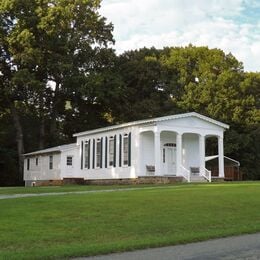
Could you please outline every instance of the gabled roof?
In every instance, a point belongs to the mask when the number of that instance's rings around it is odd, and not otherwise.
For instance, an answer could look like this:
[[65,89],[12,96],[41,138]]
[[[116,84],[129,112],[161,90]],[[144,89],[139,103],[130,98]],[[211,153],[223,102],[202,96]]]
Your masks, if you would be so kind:
[[76,143],[72,143],[70,144],[62,145],[58,146],[45,149],[36,151],[34,152],[24,154],[24,156],[37,155],[42,154],[55,153],[59,152],[58,153],[66,150],[70,150],[76,148],[77,144]]
[[228,127],[230,126],[221,122],[205,116],[195,112],[192,112],[188,113],[173,115],[148,119],[135,121],[107,127],[100,128],[93,130],[86,131],[78,133],[76,133],[72,136],[76,137],[103,132],[128,127],[139,125],[156,123],[157,122],[172,120],[182,118],[192,117],[196,117],[203,120],[211,123],[226,129],[230,128]]

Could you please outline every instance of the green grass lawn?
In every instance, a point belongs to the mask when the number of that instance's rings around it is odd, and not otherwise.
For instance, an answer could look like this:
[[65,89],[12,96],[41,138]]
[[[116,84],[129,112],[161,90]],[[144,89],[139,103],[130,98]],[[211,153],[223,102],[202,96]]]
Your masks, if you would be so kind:
[[153,187],[154,185],[139,184],[137,185],[86,185],[74,185],[54,186],[49,186],[29,187],[0,187],[0,195],[15,194],[23,194],[40,193],[64,192],[85,191],[97,190],[112,189],[128,188],[139,187]]
[[[147,187],[162,187],[162,185],[158,184],[143,184],[127,185],[123,184],[125,185],[75,185],[53,186],[49,186],[27,187],[0,187],[0,198],[2,194],[3,195],[22,194],[30,194],[49,193],[70,192],[74,192],[102,190],[121,189],[129,188],[133,189]],[[176,183],[174,186],[185,185],[187,185],[186,183]],[[174,184],[164,184],[163,187],[173,186],[173,185]],[[194,184],[189,184],[189,185],[193,185]]]
[[157,187],[153,189],[145,189],[104,193],[73,194],[58,196],[21,198],[0,200],[0,259],[44,259],[63,258],[73,256],[85,256],[119,251],[184,243],[212,238],[260,231],[260,182],[244,183],[207,184],[168,186]]

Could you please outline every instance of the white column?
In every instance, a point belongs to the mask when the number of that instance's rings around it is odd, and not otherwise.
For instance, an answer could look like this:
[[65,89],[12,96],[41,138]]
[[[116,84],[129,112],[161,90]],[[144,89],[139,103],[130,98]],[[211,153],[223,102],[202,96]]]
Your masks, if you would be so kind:
[[201,135],[199,135],[199,148],[200,164],[200,175],[204,174],[205,172],[205,136]]
[[159,131],[155,131],[154,134],[154,155],[155,175],[161,175],[161,160],[160,143],[160,133]]
[[182,169],[181,171],[182,161],[182,134],[178,133],[177,132],[176,141],[176,148],[177,152],[176,157],[177,165],[176,170],[176,174],[177,176],[181,175]]
[[224,152],[223,141],[223,137],[220,137],[219,135],[218,140],[218,154],[219,170],[219,177],[224,177]]

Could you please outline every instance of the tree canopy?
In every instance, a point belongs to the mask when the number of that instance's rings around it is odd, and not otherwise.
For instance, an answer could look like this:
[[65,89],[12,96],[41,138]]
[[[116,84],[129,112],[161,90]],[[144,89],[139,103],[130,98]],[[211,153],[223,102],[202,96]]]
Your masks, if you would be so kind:
[[114,51],[107,46],[113,42],[112,29],[112,24],[106,23],[106,19],[99,14],[100,0],[79,0],[75,1],[65,0],[27,0],[3,0],[0,4],[0,53],[1,87],[0,91],[5,113],[10,113],[16,129],[17,148],[20,165],[20,174],[22,174],[22,155],[26,149],[24,145],[27,136],[24,136],[24,125],[21,121],[21,117],[26,114],[32,114],[33,119],[38,125],[37,130],[33,133],[39,141],[32,144],[29,149],[41,148],[67,140],[63,133],[64,117],[71,117],[68,111],[71,107],[80,113],[87,107],[90,117],[94,118],[96,111],[102,111],[102,106],[96,102],[96,90],[91,83],[100,78],[99,74],[106,67],[110,67],[110,56],[114,55]]
[[245,72],[242,64],[231,54],[226,54],[222,50],[205,47],[168,47],[163,49],[145,48],[139,50],[127,51],[120,55],[116,55],[113,49],[113,25],[109,23],[99,14],[100,0],[1,0],[0,5],[0,156],[0,182],[7,184],[21,180],[22,173],[23,153],[38,149],[72,141],[72,133],[89,129],[140,119],[193,111],[200,113],[230,124],[231,128],[226,132],[225,153],[241,162],[242,169],[248,178],[260,179],[260,73]]
[[225,54],[221,49],[210,49],[206,47],[195,47],[191,45],[185,47],[173,47],[160,50],[152,48],[126,52],[118,57],[118,70],[125,89],[120,96],[121,100],[118,104],[124,103],[124,106],[115,107],[115,115],[120,116],[116,119],[126,121],[130,118],[134,120],[147,117],[161,116],[171,114],[194,111],[224,122],[230,125],[230,130],[226,131],[225,142],[225,154],[241,162],[241,168],[248,178],[260,178],[260,156],[259,152],[260,146],[259,138],[260,124],[260,84],[259,79],[260,73],[252,73],[244,72],[242,63],[237,60],[232,54]]

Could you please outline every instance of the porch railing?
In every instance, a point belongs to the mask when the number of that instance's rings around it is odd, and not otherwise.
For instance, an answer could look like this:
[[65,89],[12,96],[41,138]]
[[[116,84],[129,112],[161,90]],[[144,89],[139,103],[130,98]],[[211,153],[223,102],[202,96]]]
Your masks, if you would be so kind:
[[201,174],[204,178],[210,182],[211,182],[211,171],[203,167],[202,169],[202,173]]
[[187,169],[182,165],[181,166],[181,173],[183,177],[188,181],[186,182],[190,182],[190,171]]

